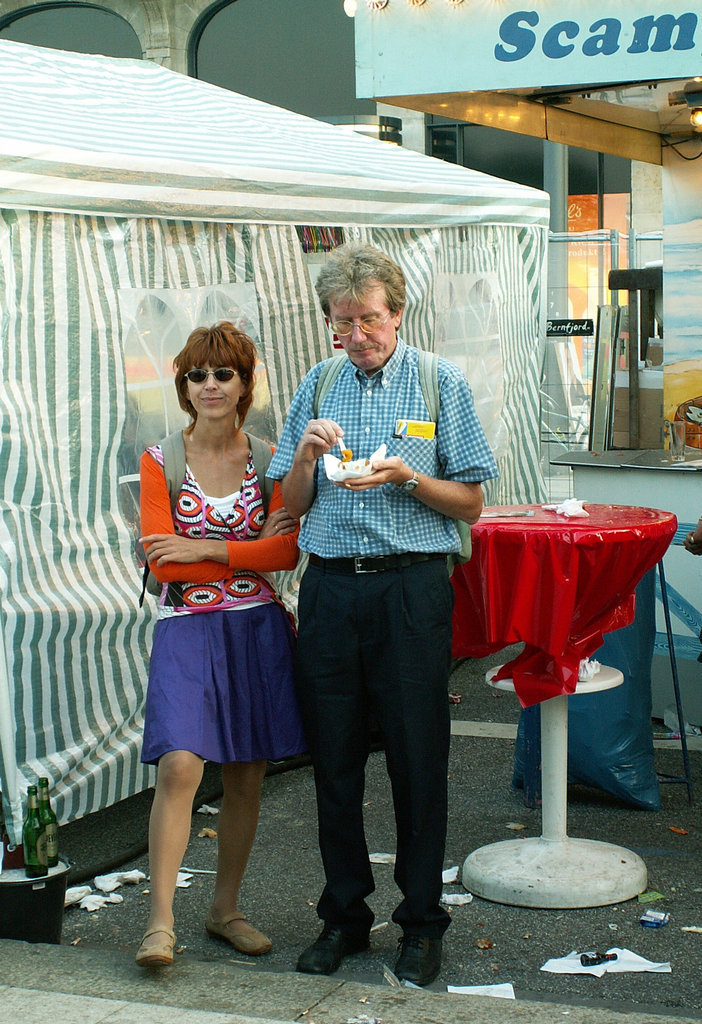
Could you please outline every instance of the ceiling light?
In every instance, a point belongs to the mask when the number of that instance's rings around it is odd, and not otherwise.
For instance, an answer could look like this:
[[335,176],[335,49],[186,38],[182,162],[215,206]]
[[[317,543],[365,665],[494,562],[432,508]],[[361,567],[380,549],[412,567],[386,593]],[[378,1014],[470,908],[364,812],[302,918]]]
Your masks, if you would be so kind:
[[352,19],[355,15],[357,10],[357,0],[344,0],[343,4],[343,8],[346,15]]
[[702,107],[699,107],[692,110],[690,114],[690,123],[695,130],[702,133]]

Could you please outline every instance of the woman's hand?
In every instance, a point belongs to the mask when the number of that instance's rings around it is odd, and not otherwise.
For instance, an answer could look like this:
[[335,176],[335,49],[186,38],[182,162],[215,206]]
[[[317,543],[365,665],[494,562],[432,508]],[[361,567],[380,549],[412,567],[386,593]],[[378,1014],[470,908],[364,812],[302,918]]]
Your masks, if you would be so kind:
[[153,534],[140,538],[141,542],[148,547],[147,556],[149,564],[160,566],[166,563],[177,563],[184,564],[212,560],[228,563],[228,552],[227,545],[223,541],[184,537],[179,535],[171,534]]
[[277,536],[282,536],[294,532],[299,523],[299,520],[291,516],[284,507],[270,513],[265,522],[263,527],[258,536],[258,539],[262,539]]

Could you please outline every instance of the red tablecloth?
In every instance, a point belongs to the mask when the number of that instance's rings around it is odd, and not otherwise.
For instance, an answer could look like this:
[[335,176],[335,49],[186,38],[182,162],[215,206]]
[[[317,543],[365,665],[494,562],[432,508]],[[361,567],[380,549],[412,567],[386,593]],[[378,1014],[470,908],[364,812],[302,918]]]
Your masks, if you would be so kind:
[[456,598],[453,622],[453,657],[484,657],[511,644],[525,642],[525,650],[501,669],[500,678],[512,677],[521,703],[525,707],[575,689],[580,659],[589,657],[602,643],[602,634],[628,625],[634,618],[634,589],[645,573],[659,562],[674,535],[678,523],[673,513],[640,507],[585,504],[588,518],[570,518],[533,506],[503,506],[484,509],[486,513],[534,510],[532,518],[482,518],[472,528],[472,558],[467,564],[456,567],[452,577]]

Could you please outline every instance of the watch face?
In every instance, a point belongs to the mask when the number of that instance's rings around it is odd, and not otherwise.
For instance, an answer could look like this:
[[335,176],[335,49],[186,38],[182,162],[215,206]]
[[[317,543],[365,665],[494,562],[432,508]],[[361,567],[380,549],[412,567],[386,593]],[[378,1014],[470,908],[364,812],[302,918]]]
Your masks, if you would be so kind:
[[409,492],[414,491],[418,485],[419,482],[416,473],[410,480],[406,481],[402,484],[402,490]]

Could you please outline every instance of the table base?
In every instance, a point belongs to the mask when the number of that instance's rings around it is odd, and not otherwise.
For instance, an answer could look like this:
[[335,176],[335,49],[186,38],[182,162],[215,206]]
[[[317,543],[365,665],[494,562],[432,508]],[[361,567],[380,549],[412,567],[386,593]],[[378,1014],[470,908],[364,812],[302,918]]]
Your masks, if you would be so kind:
[[528,907],[568,909],[609,905],[630,899],[647,889],[647,869],[642,859],[630,850],[604,842],[578,838],[553,841],[539,837],[520,840],[508,840],[484,846],[470,854],[464,862],[462,880],[464,887],[475,895],[499,903]]

